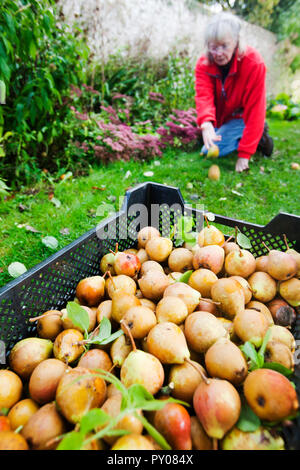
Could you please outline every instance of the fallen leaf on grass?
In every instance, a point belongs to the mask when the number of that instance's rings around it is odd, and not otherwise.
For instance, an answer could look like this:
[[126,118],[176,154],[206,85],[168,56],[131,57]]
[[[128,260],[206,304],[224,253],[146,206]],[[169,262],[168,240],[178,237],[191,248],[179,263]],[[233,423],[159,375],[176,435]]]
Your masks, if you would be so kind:
[[57,208],[61,207],[61,201],[54,197],[53,196],[50,200]]
[[58,246],[58,242],[56,238],[52,236],[47,236],[43,238],[42,239],[42,243],[47,247],[51,249],[56,249]]
[[27,207],[27,206],[20,203],[18,206],[18,210],[21,212],[23,212],[30,209]]
[[28,231],[35,233],[42,233],[33,227],[27,224],[18,224],[17,227],[20,228],[24,228]]
[[215,219],[215,215],[211,212],[206,212],[205,215],[208,221],[213,222]]
[[21,275],[27,271],[27,269],[24,264],[23,264],[19,262],[12,262],[8,267],[8,271],[10,275],[14,278],[15,278]]
[[241,197],[245,196],[237,191],[233,190],[232,190],[231,192],[236,195]]
[[68,228],[64,228],[60,230],[60,233],[63,235],[69,235],[70,234],[70,230]]
[[106,190],[106,187],[104,187],[92,186],[93,191],[94,190],[98,190],[102,191]]
[[154,176],[154,172],[150,171],[146,171],[148,172],[144,172],[143,175],[147,177],[151,177]]
[[129,178],[131,175],[132,174],[130,170],[128,170],[125,175],[124,178],[125,179]]

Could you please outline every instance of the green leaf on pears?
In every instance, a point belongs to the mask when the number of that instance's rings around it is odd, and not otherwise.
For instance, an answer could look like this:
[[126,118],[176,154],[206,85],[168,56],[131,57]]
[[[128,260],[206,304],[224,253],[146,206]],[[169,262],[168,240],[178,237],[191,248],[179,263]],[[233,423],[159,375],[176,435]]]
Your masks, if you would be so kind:
[[65,436],[59,444],[57,448],[57,450],[79,450],[82,448],[84,440],[84,434],[74,431],[72,431],[65,435]]
[[163,450],[172,450],[171,446],[168,443],[162,435],[158,432],[156,428],[153,427],[146,419],[146,418],[138,414],[136,414],[136,416],[142,423],[144,427],[147,431],[155,440],[158,444]]
[[185,242],[189,243],[196,244],[197,240],[197,233],[194,237],[191,234],[194,224],[194,220],[192,216],[180,216],[177,220],[173,227],[172,225],[170,234],[170,238],[174,239],[173,243],[175,247],[181,246]]
[[86,332],[88,330],[89,324],[89,316],[86,310],[83,308],[77,303],[73,301],[69,302],[68,302],[66,307],[68,316],[74,325],[83,330]]
[[244,249],[251,249],[252,247],[250,239],[246,236],[240,232],[238,232],[237,236],[236,241],[239,246]]
[[276,371],[287,377],[289,377],[294,374],[292,370],[287,368],[281,364],[280,363],[272,362],[265,362],[262,367],[263,368],[271,369]]
[[188,283],[189,279],[193,272],[193,270],[189,270],[187,271],[180,276],[176,281],[177,282],[181,282],[189,284]]
[[113,341],[123,334],[124,334],[123,330],[119,330],[111,334],[111,324],[110,320],[106,317],[104,317],[101,321],[99,326],[99,330],[96,335],[92,332],[89,337],[87,343],[89,344],[93,344],[104,345],[109,343]]
[[239,346],[242,352],[246,355],[247,359],[250,359],[251,363],[250,364],[249,370],[252,370],[259,367],[259,359],[258,354],[253,344],[248,341],[246,341],[243,345]]
[[240,430],[244,432],[252,432],[259,428],[261,424],[260,418],[255,414],[247,403],[243,403],[241,409],[240,416],[238,422],[236,423],[236,427]]
[[105,345],[111,342],[112,342],[125,333],[120,329],[108,337],[106,338],[101,341],[101,345]]
[[263,367],[264,361],[264,356],[266,347],[271,335],[271,329],[269,328],[266,333],[263,340],[262,344],[257,354],[258,354],[258,357],[259,367]]
[[98,408],[96,408],[91,410],[83,416],[80,422],[80,432],[84,433],[84,435],[87,434],[95,429],[99,426],[103,426],[105,424],[111,419],[111,416],[110,416],[102,410]]

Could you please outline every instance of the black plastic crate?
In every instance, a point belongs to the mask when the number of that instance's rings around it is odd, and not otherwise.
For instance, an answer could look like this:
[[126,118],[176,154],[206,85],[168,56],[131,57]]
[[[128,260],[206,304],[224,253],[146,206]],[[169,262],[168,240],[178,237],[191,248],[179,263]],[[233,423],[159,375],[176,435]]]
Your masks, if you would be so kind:
[[[186,204],[178,188],[155,183],[147,182],[127,191],[121,210],[114,215],[102,221],[99,225],[33,268],[0,289],[0,367],[5,367],[4,348],[7,355],[14,344],[25,337],[36,335],[36,326],[29,322],[29,318],[37,316],[48,310],[64,308],[67,302],[74,299],[77,284],[83,278],[100,274],[100,259],[110,249],[115,249],[117,242],[120,251],[136,246],[136,229],[148,225],[156,226],[164,237],[169,235],[170,224],[182,215],[192,215],[197,223],[197,229],[201,228],[205,213],[204,209],[192,207]],[[236,227],[251,240],[252,247],[250,251],[257,257],[267,253],[267,249],[262,245],[263,240],[270,249],[285,249],[284,234],[289,245],[300,252],[300,217],[292,214],[280,213],[264,226],[230,218],[215,214],[213,223],[229,227]],[[300,417],[284,429],[283,433],[288,449],[300,449]],[[300,367],[296,365],[293,379],[296,385],[298,394],[300,397]],[[294,338],[300,342],[300,322],[298,314],[293,330]]]

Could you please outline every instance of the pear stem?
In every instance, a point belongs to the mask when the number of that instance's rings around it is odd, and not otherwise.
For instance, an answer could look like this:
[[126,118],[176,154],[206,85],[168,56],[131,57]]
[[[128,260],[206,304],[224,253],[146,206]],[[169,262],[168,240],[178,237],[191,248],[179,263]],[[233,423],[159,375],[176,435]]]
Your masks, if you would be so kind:
[[269,247],[266,245],[264,241],[262,241],[263,246],[268,250],[269,253],[271,251]]
[[214,438],[213,439],[213,450],[218,450],[218,439]]
[[132,347],[134,352],[136,352],[137,348],[136,347],[135,342],[129,327],[128,326],[122,319],[120,322],[121,326],[125,327],[126,333],[129,337],[131,341]]
[[208,228],[210,227],[210,224],[209,223],[206,215],[204,215],[205,220]]
[[111,373],[112,373],[112,372],[116,366],[118,364],[113,364],[113,365],[109,370],[108,372]]
[[234,238],[233,235],[229,237],[221,246],[223,249],[225,245],[225,244],[229,242]]
[[114,288],[114,290],[118,290],[116,288],[115,282],[114,284],[113,276],[112,276],[110,271],[108,269],[107,273],[108,272],[109,279],[110,279]]
[[119,246],[118,241],[116,244],[115,251],[114,251],[110,249],[109,248],[109,252],[110,252],[115,255],[118,253],[118,248]]
[[286,234],[283,234],[283,236],[285,244],[287,250],[290,248],[288,244]]
[[185,358],[185,362],[186,362],[194,368],[200,375],[202,379],[206,384],[207,385],[209,385],[210,382],[206,375],[203,372],[200,367],[199,367],[188,358]]
[[48,316],[55,315],[61,316],[63,315],[62,313],[58,311],[54,313],[52,311],[47,313],[46,313],[39,316],[35,317],[29,319],[29,322],[32,322],[37,321]]
[[235,239],[234,240],[236,244],[237,242],[238,228],[239,227],[235,226]]

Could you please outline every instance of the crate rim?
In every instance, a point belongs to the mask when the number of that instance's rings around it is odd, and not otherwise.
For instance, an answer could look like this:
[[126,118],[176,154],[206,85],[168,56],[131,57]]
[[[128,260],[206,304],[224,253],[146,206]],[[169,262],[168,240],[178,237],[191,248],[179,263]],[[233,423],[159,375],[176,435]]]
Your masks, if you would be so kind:
[[265,230],[276,218],[283,216],[292,217],[300,220],[300,216],[284,212],[280,212],[275,216],[265,225],[257,224],[240,219],[236,219],[217,214],[212,211],[200,211],[192,207],[188,202],[184,200],[181,191],[179,187],[157,183],[153,181],[149,181],[140,183],[133,187],[126,190],[121,208],[110,216],[102,220],[97,225],[74,240],[67,245],[34,266],[21,275],[14,279],[13,279],[0,288],[0,300],[13,289],[41,270],[49,264],[60,258],[60,257],[73,249],[77,244],[89,239],[98,229],[104,227],[111,221],[127,213],[127,210],[130,205],[130,199],[133,197],[134,193],[144,188],[151,190],[152,187],[157,189],[162,188],[176,192],[183,208],[187,207],[196,212],[205,214],[209,212],[216,217],[215,223],[229,222],[236,225],[249,226],[249,225],[258,229]]

